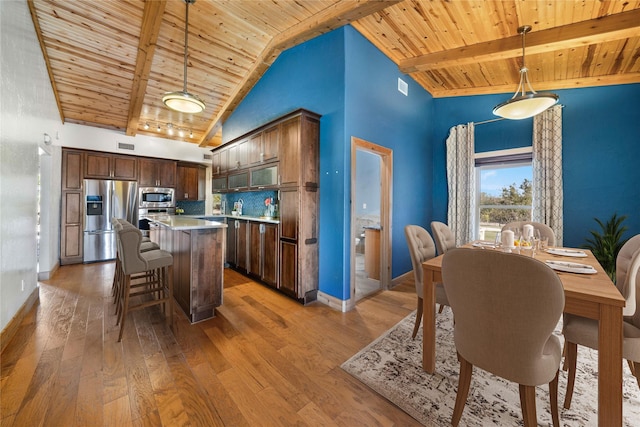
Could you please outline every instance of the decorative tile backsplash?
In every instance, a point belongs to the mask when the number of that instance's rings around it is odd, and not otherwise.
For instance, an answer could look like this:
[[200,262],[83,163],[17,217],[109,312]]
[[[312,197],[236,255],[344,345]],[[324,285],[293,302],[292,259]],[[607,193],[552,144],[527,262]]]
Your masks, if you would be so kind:
[[242,214],[250,216],[262,216],[267,214],[267,207],[265,204],[265,199],[271,199],[275,205],[275,215],[269,215],[272,216],[278,216],[278,211],[277,206],[279,202],[277,198],[278,194],[277,190],[269,190],[267,191],[234,193],[222,194],[222,200],[225,201],[226,206],[226,210],[225,214],[230,214],[236,201],[242,200],[243,204]]
[[184,215],[205,215],[205,201],[180,201],[176,203],[176,207],[180,207],[180,208],[184,209]]

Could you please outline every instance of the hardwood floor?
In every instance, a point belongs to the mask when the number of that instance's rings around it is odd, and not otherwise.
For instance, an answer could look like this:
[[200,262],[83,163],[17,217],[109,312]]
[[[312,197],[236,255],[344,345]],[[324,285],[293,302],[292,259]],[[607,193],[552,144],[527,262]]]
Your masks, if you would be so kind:
[[0,424],[4,426],[178,426],[182,425],[201,426],[411,426],[419,424],[399,409],[342,370],[339,365],[415,309],[415,289],[409,282],[360,301],[354,310],[343,314],[317,302],[305,307],[230,270],[225,271],[224,301],[215,318],[191,326],[178,307],[175,334],[168,328],[158,306],[134,312],[126,325],[122,343],[117,342],[118,331],[111,295],[113,263],[61,266],[50,280],[40,283],[40,302],[25,319],[14,338],[1,355]]

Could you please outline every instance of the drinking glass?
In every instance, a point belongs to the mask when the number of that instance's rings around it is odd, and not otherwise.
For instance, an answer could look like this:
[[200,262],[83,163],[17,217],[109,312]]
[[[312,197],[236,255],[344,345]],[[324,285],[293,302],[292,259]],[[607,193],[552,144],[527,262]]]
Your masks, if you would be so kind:
[[526,237],[522,237],[520,241],[520,252],[521,254],[526,256],[533,257],[535,256],[535,244],[534,237],[532,236],[528,236]]
[[496,234],[495,238],[494,243],[495,248],[498,249],[501,247],[502,243],[501,238],[502,238],[501,231],[498,231]]
[[542,236],[540,239],[540,251],[545,251],[548,247],[548,237],[546,236]]

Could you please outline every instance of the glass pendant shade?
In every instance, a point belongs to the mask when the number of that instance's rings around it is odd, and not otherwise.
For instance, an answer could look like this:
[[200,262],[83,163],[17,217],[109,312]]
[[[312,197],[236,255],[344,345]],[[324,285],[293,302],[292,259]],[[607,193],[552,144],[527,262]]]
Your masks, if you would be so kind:
[[165,93],[162,99],[163,103],[169,108],[176,111],[186,113],[191,113],[193,114],[202,112],[205,108],[205,103],[196,96],[185,91],[178,91],[176,92],[171,92]]
[[517,96],[496,106],[493,111],[493,114],[508,119],[518,120],[532,117],[546,110],[558,102],[559,97],[552,93],[537,93],[533,93]]
[[[544,111],[557,103],[559,98],[556,94],[545,92],[536,92],[532,87],[529,81],[528,74],[528,70],[525,64],[525,34],[531,30],[531,26],[524,26],[518,28],[518,32],[522,35],[522,67],[520,70],[520,79],[518,87],[512,98],[496,106],[493,110],[493,114],[507,119],[518,120],[532,117]],[[531,93],[526,93],[527,86]]]

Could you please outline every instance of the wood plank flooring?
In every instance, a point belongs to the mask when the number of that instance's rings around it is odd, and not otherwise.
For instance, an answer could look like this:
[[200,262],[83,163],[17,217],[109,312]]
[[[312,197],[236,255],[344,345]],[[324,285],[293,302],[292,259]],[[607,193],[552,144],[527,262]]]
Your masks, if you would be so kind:
[[413,282],[404,283],[392,290],[378,293],[359,302],[355,309],[347,313],[341,313],[319,303],[303,306],[233,271],[225,270],[224,301],[215,318],[191,326],[178,307],[175,333],[169,329],[158,306],[134,312],[126,325],[122,343],[117,343],[118,331],[111,295],[113,262],[85,265],[61,266],[50,281],[40,283],[40,301],[24,320],[14,338],[1,355],[0,426],[321,426],[415,426],[418,422],[340,369],[343,362],[415,309],[416,300]]

